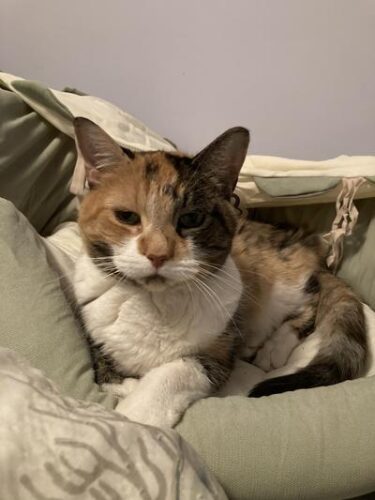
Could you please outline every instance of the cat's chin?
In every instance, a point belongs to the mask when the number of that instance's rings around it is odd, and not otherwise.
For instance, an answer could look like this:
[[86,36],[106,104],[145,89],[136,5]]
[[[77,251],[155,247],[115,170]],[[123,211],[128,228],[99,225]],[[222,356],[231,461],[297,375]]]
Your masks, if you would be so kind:
[[172,281],[163,277],[164,276],[154,275],[156,276],[152,276],[138,280],[137,279],[137,283],[144,288],[149,291],[156,292],[162,291],[166,289],[173,285]]
[[143,288],[148,291],[153,292],[162,292],[168,289],[175,287],[179,287],[184,286],[187,280],[180,280],[171,278],[167,278],[163,276],[158,275],[155,275],[140,279],[135,280],[135,283]]

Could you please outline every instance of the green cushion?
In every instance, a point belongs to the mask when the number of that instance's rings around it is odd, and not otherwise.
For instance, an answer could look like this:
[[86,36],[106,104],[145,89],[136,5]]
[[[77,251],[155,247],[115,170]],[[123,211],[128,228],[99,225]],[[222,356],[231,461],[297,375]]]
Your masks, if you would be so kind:
[[59,223],[68,220],[72,220],[75,216],[76,203],[73,197],[69,192],[69,186],[75,163],[76,157],[74,141],[66,135],[59,131],[32,109],[16,94],[0,87],[0,107],[1,111],[0,130],[0,196],[12,200],[19,210],[23,212],[38,231],[47,234]]
[[214,473],[232,500],[265,499],[289,500],[298,498],[309,499],[337,499],[350,498],[375,491],[375,426],[373,420],[375,413],[375,376],[345,383],[332,387],[315,389],[258,399],[249,399],[241,397],[213,398],[199,401],[190,408],[177,428],[183,437],[192,444]]
[[44,247],[40,237],[21,213],[10,202],[0,198],[0,312],[0,345],[15,350],[29,360],[33,366],[41,369],[58,386],[62,393],[77,398],[100,402],[111,408],[114,403],[112,396],[102,393],[94,382],[94,377],[89,352],[84,338],[61,289],[58,275],[50,269]]
[[342,178],[334,177],[283,177],[278,177],[278,178],[254,176],[254,180],[259,189],[263,191],[267,194],[274,197],[295,196],[301,196],[309,194],[313,196],[333,188],[340,184]]

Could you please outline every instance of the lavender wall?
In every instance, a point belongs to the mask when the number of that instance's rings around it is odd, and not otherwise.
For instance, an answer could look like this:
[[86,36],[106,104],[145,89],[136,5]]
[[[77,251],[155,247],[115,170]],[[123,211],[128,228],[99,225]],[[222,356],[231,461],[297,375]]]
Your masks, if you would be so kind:
[[0,0],[0,69],[32,79],[36,79],[56,88],[70,85],[111,100],[143,120],[157,131],[167,136],[189,151],[194,151],[224,129],[236,124],[248,126],[252,133],[252,152],[316,159],[342,154],[375,154],[375,2],[371,0],[135,0],[82,0],[61,2],[48,0]]

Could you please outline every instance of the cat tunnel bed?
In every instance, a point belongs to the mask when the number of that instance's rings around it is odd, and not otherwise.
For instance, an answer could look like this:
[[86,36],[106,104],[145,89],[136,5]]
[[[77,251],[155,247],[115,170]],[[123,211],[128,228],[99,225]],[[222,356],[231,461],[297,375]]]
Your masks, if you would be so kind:
[[[62,394],[76,399],[99,403],[108,409],[114,408],[116,402],[113,396],[101,392],[95,383],[88,348],[68,300],[71,284],[69,280],[77,247],[74,241],[77,198],[84,187],[81,168],[76,156],[72,122],[74,116],[84,116],[99,124],[122,146],[136,150],[175,150],[173,145],[128,114],[102,99],[70,92],[59,92],[5,73],[0,73],[0,266],[1,270],[0,345],[18,353],[52,380]],[[298,391],[255,400],[241,396],[213,397],[198,401],[187,411],[176,430],[194,447],[232,499],[355,498],[375,491],[375,372],[371,364],[367,377],[329,387]],[[370,327],[375,325],[375,156],[342,156],[327,161],[315,162],[249,155],[244,162],[237,189],[242,210],[249,210],[256,220],[275,223],[291,223],[324,234],[331,249],[328,264],[359,293],[366,305],[366,317]],[[44,239],[61,227],[65,230],[64,237]],[[65,279],[56,269],[68,269]]]

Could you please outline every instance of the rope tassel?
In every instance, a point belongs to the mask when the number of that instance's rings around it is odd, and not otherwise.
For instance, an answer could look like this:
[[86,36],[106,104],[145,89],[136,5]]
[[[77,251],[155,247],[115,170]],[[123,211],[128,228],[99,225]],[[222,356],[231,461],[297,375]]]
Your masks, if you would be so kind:
[[358,219],[358,211],[354,203],[355,196],[358,190],[366,180],[362,177],[356,177],[354,178],[342,178],[342,189],[337,198],[336,203],[336,216],[333,222],[332,227],[330,232],[324,235],[324,239],[330,244],[330,250],[327,259],[327,265],[335,274],[343,257],[344,238],[351,235]]

